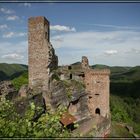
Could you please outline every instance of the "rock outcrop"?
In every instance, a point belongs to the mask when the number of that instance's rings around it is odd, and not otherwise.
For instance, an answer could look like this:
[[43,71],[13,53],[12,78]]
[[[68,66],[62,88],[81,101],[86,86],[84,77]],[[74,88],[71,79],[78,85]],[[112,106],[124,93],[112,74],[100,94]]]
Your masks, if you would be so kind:
[[13,85],[11,81],[1,81],[0,84],[0,94],[1,100],[3,98],[4,100],[4,98],[8,100],[11,100],[15,99],[18,95],[18,94]]

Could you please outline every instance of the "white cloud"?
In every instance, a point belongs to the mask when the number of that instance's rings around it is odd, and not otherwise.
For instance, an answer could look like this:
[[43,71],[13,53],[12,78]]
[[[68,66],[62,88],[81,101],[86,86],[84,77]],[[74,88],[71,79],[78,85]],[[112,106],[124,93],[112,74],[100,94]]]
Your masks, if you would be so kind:
[[14,63],[27,64],[28,60],[28,56],[27,58],[28,52],[28,42],[26,41],[23,41],[15,43],[5,42],[0,42],[0,63],[4,63],[2,62],[9,63]]
[[118,53],[118,51],[116,50],[106,50],[104,53],[107,55],[114,55]]
[[63,38],[62,40],[61,36],[58,35],[58,36],[53,37],[52,40],[60,42],[63,42]]
[[13,21],[19,19],[19,17],[15,15],[11,16],[8,16],[7,19],[9,21]]
[[71,32],[75,32],[77,30],[73,27],[65,26],[58,25],[54,25],[52,26],[51,24],[50,29],[53,31],[58,31]]
[[22,37],[27,35],[27,33],[21,32],[17,33],[13,32],[7,32],[9,33],[5,33],[3,36],[3,38],[9,38],[18,37]]
[[129,30],[140,30],[140,27],[136,26],[123,26],[113,25],[99,24],[87,24],[90,25],[102,27],[108,28],[121,29],[126,30],[124,29]]
[[12,10],[4,8],[0,8],[0,11],[5,14],[10,14],[15,13],[14,10]]
[[13,54],[8,54],[1,56],[1,58],[8,59],[12,59],[16,60],[23,59],[25,57],[21,55],[16,53],[11,53]]
[[17,32],[16,37],[22,37],[27,35],[27,33],[21,32],[19,33],[18,34]]
[[[60,64],[69,64],[75,61],[80,61],[82,56],[84,55],[89,57],[89,61],[91,65],[92,64],[94,59],[94,63],[99,63],[111,65],[129,65],[127,66],[134,65],[140,65],[140,61],[139,63],[140,57],[139,49],[140,43],[140,32],[124,30],[120,31],[103,31],[105,32],[98,31],[78,32],[72,33],[72,32],[54,36],[52,36],[51,40],[54,47],[55,48],[58,55],[59,56]],[[132,53],[126,53],[126,50],[130,50],[131,48],[135,48],[136,49],[130,52]]]
[[31,7],[31,3],[24,3],[23,5],[26,7]]
[[10,32],[5,34],[4,33],[3,38],[12,38],[14,36],[14,32]]
[[0,24],[0,29],[5,29],[9,27],[5,24],[1,25]]

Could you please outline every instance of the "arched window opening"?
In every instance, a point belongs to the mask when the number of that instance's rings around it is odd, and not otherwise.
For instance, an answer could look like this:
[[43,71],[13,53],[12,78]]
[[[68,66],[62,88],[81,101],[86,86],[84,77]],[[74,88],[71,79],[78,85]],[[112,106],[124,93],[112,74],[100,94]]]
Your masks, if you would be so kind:
[[97,108],[96,107],[95,114],[99,114],[100,116],[100,110],[101,109]]

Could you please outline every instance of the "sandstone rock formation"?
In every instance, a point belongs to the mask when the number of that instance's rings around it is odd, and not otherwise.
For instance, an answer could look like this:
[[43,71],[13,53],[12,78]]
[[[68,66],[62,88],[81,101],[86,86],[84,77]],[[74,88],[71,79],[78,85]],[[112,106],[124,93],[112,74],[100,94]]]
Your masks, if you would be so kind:
[[11,82],[12,81],[1,81],[0,84],[0,98],[3,99],[1,98],[5,99],[4,98],[8,100],[12,100],[17,97],[18,94]]

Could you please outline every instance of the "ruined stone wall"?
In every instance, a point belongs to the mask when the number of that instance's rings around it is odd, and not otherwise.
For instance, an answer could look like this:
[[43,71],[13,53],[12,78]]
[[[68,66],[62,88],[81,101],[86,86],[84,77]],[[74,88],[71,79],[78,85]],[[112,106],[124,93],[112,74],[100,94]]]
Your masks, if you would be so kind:
[[49,77],[51,70],[57,67],[58,63],[58,59],[52,46],[50,43],[49,22],[45,17],[30,17],[28,21],[28,41],[29,49],[28,53],[29,59],[29,87],[32,88],[36,88],[38,87],[45,90],[48,90],[49,84]]
[[82,56],[82,62],[81,63],[82,69],[89,69],[89,65],[88,58],[86,56]]
[[108,116],[110,111],[109,106],[109,88],[110,82],[109,78],[110,70],[105,69],[103,70],[95,70],[90,69],[92,70],[87,70],[85,73],[85,80],[86,90],[88,94],[88,103],[89,109],[91,113],[93,116],[98,114],[99,115],[104,116],[102,117],[106,117]]

